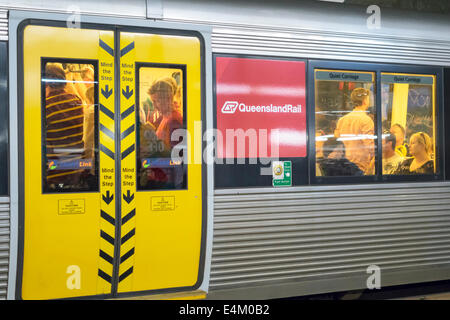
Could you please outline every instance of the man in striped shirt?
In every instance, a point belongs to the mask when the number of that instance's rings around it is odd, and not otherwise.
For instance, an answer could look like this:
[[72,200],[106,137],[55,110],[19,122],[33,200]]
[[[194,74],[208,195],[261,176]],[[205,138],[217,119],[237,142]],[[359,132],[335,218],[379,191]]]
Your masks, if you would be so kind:
[[[52,189],[59,188],[73,188],[80,184],[80,178],[82,173],[86,169],[80,169],[76,167],[77,160],[82,159],[84,151],[83,134],[84,117],[83,104],[79,97],[66,91],[66,79],[65,72],[60,64],[52,63],[47,63],[45,67],[45,88],[46,98],[45,115],[47,163],[47,186]],[[59,164],[55,167],[56,162]]]

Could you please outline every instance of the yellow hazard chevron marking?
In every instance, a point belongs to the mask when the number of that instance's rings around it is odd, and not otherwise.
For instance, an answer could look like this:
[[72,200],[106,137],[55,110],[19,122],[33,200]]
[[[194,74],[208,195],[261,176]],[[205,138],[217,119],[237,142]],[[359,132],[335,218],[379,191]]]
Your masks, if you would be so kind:
[[99,233],[100,245],[98,256],[98,267],[97,290],[97,294],[110,294],[112,288],[113,266],[116,224],[115,196],[115,166],[114,155],[115,151],[114,136],[115,129],[114,116],[115,109],[114,100],[114,37],[112,32],[101,32],[98,43],[99,67],[98,85],[99,109],[99,122],[100,166],[99,171],[100,177],[101,209],[99,213],[100,229]]
[[122,192],[121,199],[121,239],[119,267],[118,292],[132,291],[135,251],[135,239],[136,230],[135,226],[136,208],[134,197],[136,190],[136,136],[135,123],[136,119],[135,114],[136,108],[134,107],[136,90],[135,81],[135,44],[133,35],[125,35],[121,32],[120,41],[120,73],[121,79],[120,84],[120,102],[121,122],[120,126],[121,134],[121,188]]

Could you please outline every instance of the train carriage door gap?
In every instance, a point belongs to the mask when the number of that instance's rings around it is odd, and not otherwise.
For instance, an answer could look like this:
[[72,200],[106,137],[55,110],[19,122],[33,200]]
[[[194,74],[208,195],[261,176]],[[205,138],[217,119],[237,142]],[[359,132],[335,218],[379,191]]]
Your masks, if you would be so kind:
[[50,299],[97,296],[104,297],[195,290],[202,281],[205,213],[202,155],[202,43],[196,34],[166,34],[122,32],[120,28],[85,29],[68,28],[57,25],[26,25],[22,32],[23,69],[19,77],[23,83],[23,105],[21,147],[23,153],[21,222],[23,255],[19,257],[18,297],[24,299]]

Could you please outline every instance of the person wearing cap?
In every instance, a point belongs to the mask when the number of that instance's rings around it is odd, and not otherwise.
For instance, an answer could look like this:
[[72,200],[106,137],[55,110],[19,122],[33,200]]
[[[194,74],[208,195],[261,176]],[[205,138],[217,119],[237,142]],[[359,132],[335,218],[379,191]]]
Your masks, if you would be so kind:
[[374,134],[374,123],[372,119],[368,114],[368,110],[370,103],[370,91],[364,88],[355,88],[351,94],[351,100],[354,106],[353,110],[348,114],[339,119],[336,126],[335,135],[336,138],[341,138],[345,145],[346,151],[345,155],[348,160],[356,164],[366,175],[370,175],[374,174],[374,142],[373,138]]
[[[84,115],[83,104],[80,97],[66,91],[66,75],[61,65],[57,63],[47,63],[45,67],[45,114],[46,150],[48,163],[61,162],[67,162],[83,158],[84,148],[83,136],[84,124]],[[47,169],[47,186],[53,189],[62,188],[69,188],[79,184],[79,179],[84,169],[52,169],[50,165]]]

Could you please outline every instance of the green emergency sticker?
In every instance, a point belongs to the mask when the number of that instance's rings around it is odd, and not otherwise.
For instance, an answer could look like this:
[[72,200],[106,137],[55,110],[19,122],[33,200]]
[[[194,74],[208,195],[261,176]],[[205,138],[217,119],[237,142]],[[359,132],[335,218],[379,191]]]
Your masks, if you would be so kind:
[[272,169],[273,179],[272,181],[273,187],[281,187],[292,186],[292,166],[291,161],[273,161],[272,164]]

